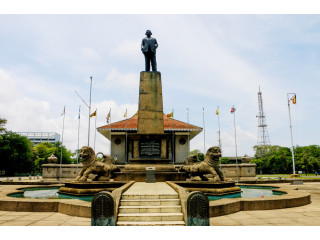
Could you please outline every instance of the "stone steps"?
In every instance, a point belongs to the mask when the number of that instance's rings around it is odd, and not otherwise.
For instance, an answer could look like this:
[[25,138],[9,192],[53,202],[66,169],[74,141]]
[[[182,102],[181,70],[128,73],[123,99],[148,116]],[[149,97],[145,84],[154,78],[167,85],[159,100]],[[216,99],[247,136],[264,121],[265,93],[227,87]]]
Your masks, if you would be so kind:
[[119,213],[118,216],[118,222],[121,221],[133,221],[137,222],[146,221],[182,221],[183,219],[183,215],[180,211],[180,213]]
[[122,221],[117,223],[117,226],[185,226],[185,225],[184,221],[144,221],[138,222],[132,221]]
[[180,205],[180,200],[178,199],[130,199],[128,200],[121,200],[120,205],[123,206],[150,206],[171,205]]
[[122,196],[122,200],[128,200],[145,199],[178,199],[178,194],[163,194],[159,195],[155,194],[149,195],[135,195],[123,194]]
[[119,209],[119,213],[181,213],[181,206],[177,205],[176,206],[164,205],[160,205],[158,206],[120,206]]
[[120,203],[116,226],[185,226],[179,196],[170,186],[163,182],[157,183],[142,183],[136,182],[123,194]]

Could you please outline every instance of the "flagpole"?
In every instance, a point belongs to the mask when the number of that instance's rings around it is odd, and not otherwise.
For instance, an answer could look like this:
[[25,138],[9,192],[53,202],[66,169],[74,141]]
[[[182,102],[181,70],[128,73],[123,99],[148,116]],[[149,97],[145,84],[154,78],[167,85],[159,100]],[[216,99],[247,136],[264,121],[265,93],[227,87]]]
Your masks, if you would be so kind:
[[[236,156],[236,166],[237,180],[237,184],[238,182],[238,165],[237,150],[237,146],[236,131],[235,116],[235,111],[233,111],[234,119],[234,124],[235,138],[235,142]],[[234,109],[234,106],[233,107]]]
[[203,151],[204,155],[206,154],[206,150],[205,149],[206,149],[205,138],[205,127],[204,112],[204,106],[203,109],[202,114],[203,120],[203,124],[204,134],[204,153]]
[[125,113],[126,117],[126,134],[125,138],[126,136],[125,143],[125,151],[126,155],[125,160],[126,158],[126,163],[128,163],[128,159],[127,154],[128,156],[127,149],[127,108]]
[[94,151],[95,153],[95,149],[96,137],[96,129],[97,115],[97,108],[96,110],[95,113],[96,111],[95,120],[95,131],[94,144]]
[[171,118],[172,122],[172,153],[173,165],[175,162],[175,156],[174,145],[175,147],[174,140],[174,133],[175,135],[174,128],[174,122],[173,118],[174,114],[174,109],[172,109],[172,120]]
[[[189,129],[188,138],[188,157],[190,153],[190,131]],[[187,122],[189,126],[189,110],[187,107]]]
[[79,113],[78,120],[79,118],[78,129],[78,149],[77,164],[77,172],[78,174],[78,169],[79,157],[80,153],[79,155],[80,148],[79,150],[79,141],[80,127],[80,113],[81,105],[79,105]]
[[91,99],[92,85],[92,75],[90,78],[91,81],[90,86],[90,93],[89,108],[89,119],[88,134],[88,145],[89,147],[90,139],[90,122],[91,108]]
[[[219,127],[218,136],[218,142],[221,154],[222,154],[221,138],[220,131],[220,124],[219,115],[220,117],[219,105],[217,108],[218,122],[218,129]],[[221,169],[221,156],[220,158],[220,171]]]
[[[111,155],[111,146],[112,144],[111,137],[112,133],[111,135],[112,131],[110,127],[110,157]],[[111,124],[111,107],[109,113],[110,113],[110,117],[109,115],[110,118],[110,126]]]
[[293,168],[293,174],[295,174],[295,168],[294,153],[293,143],[292,130],[291,118],[290,105],[289,94],[296,94],[294,93],[287,93],[288,108],[289,116],[290,129],[291,141],[292,158]]
[[59,178],[59,182],[61,182],[62,168],[61,169],[62,165],[62,150],[63,142],[64,128],[65,112],[65,110],[66,106],[64,106],[63,121],[62,136],[61,149],[60,164],[60,171]]

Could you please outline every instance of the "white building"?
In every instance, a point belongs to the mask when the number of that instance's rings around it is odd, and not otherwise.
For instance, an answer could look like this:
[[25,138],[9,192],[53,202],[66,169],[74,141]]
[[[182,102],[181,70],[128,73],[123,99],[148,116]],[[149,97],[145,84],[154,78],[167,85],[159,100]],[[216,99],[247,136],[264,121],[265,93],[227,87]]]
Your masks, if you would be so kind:
[[15,132],[18,134],[22,136],[26,136],[30,141],[36,145],[42,142],[48,142],[54,144],[59,141],[60,141],[60,134],[53,132]]

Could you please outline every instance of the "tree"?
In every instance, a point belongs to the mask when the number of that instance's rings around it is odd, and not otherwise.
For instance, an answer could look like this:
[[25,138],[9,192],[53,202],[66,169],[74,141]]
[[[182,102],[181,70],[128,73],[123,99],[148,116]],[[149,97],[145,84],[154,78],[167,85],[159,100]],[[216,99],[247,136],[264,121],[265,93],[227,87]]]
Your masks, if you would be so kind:
[[7,122],[7,120],[5,119],[0,118],[0,141],[2,138],[1,132],[2,133],[6,130],[4,126]]
[[15,133],[9,132],[5,132],[0,140],[0,170],[5,171],[5,176],[11,176],[15,173],[31,173],[33,169],[34,165],[33,160],[32,162],[33,157],[32,144],[28,138],[24,136],[21,136]]
[[4,126],[7,122],[7,120],[5,119],[0,118],[0,133],[4,132],[6,129],[5,130]]
[[34,159],[35,170],[39,172],[40,172],[42,168],[41,169],[42,164],[46,164],[48,161],[48,157],[55,153],[56,149],[52,143],[46,142],[42,142],[44,143],[40,143],[33,147],[34,154],[37,156]]
[[[273,145],[275,146],[270,145],[266,146],[253,146],[256,152],[254,157],[251,161],[251,163],[256,163],[256,168],[258,172],[263,170],[263,173],[279,173],[283,174],[287,173],[292,173],[292,153],[290,148]],[[295,170],[298,171],[303,171],[307,174],[315,171],[319,172],[320,164],[320,147],[317,145],[312,145],[308,146],[303,147],[297,146],[294,148]]]
[[[71,151],[66,149],[65,146],[62,146],[62,164],[69,164],[73,162],[73,161],[72,157],[75,155]],[[54,144],[55,150],[54,154],[60,161],[61,155],[61,142],[57,142]]]

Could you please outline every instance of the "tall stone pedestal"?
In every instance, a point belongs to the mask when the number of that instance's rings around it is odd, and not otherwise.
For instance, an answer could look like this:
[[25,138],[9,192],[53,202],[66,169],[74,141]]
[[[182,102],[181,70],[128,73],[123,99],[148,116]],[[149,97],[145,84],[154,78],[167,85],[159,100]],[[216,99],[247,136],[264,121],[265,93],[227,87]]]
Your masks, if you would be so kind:
[[139,100],[138,121],[138,126],[137,130],[138,134],[164,134],[163,110],[162,91],[161,76],[161,72],[141,72],[140,75]]

